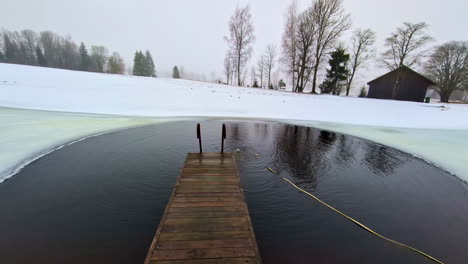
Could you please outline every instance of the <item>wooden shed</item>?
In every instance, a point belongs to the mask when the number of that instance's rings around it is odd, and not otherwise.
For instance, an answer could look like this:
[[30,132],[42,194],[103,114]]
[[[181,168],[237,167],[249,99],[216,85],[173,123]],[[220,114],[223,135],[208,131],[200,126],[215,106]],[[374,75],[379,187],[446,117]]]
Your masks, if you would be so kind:
[[435,83],[429,79],[406,66],[403,66],[368,82],[369,87],[368,98],[385,99],[390,99],[406,101],[423,102],[428,88],[433,85],[435,85]]

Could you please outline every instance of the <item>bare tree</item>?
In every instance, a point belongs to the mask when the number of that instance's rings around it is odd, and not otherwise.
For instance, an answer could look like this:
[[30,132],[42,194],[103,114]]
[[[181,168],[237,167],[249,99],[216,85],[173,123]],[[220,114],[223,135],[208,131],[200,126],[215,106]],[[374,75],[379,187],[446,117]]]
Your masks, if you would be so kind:
[[181,64],[179,67],[179,75],[181,79],[184,79],[185,77],[185,71],[183,66]]
[[442,45],[437,48],[430,57],[426,65],[426,71],[429,77],[437,83],[436,90],[439,94],[442,102],[448,102],[452,92],[456,90],[463,90],[468,88],[464,86],[468,83],[468,42],[450,42]]
[[226,78],[226,84],[230,84],[232,78],[233,68],[232,59],[229,53],[225,56],[224,63],[224,71]]
[[316,30],[316,26],[313,19],[313,13],[311,7],[303,12],[298,16],[296,30],[296,38],[295,36],[297,42],[296,46],[297,64],[297,79],[296,86],[292,88],[294,92],[303,92],[310,78],[314,63],[313,48],[315,41]]
[[256,80],[256,70],[255,66],[252,66],[251,69],[250,76],[251,80],[250,84],[252,88],[253,87]]
[[123,59],[118,52],[113,52],[111,56],[109,58],[107,64],[107,73],[116,74],[123,74],[125,70],[125,64]]
[[276,46],[272,44],[271,44],[269,45],[268,45],[264,55],[263,55],[265,63],[265,66],[266,76],[268,79],[267,87],[270,88],[271,88],[272,85],[271,80],[272,70],[274,69],[276,62],[276,54],[277,56],[276,50]]
[[[382,55],[381,61],[383,65],[391,70],[394,70],[403,66],[411,67],[419,65],[421,61],[426,55],[428,51],[426,48],[427,44],[434,39],[426,33],[428,26],[426,23],[422,22],[414,24],[405,21],[403,27],[400,27],[385,40],[385,44],[388,48]],[[397,75],[392,91],[392,98],[395,99],[397,95],[401,81],[404,77],[402,73]]]
[[250,8],[251,7],[247,6],[243,8],[237,7],[233,15],[230,20],[229,24],[230,36],[225,38],[229,44],[231,52],[235,59],[236,72],[237,78],[237,84],[241,86],[242,69],[245,65],[250,57],[252,50],[252,45],[255,40],[254,32],[254,28],[251,19]]
[[59,67],[59,63],[60,57],[59,59],[60,49],[60,37],[54,33],[50,31],[44,31],[40,33],[40,41],[44,51],[44,55],[49,67],[53,67],[55,68]]
[[382,55],[381,61],[384,66],[391,70],[396,69],[404,65],[410,67],[419,65],[422,59],[424,58],[428,51],[426,47],[433,39],[426,31],[428,27],[427,23],[422,22],[414,24],[407,22],[405,22],[403,26],[398,28],[385,41],[385,46],[389,48]]
[[35,65],[37,64],[36,53],[36,49],[38,38],[37,34],[34,31],[26,29],[21,31],[21,41],[20,39],[21,45],[20,45],[23,55],[24,59],[24,63],[30,65]]
[[105,47],[101,46],[92,46],[91,49],[90,57],[91,61],[91,71],[98,72],[104,72],[105,67],[107,59],[108,51]]
[[258,75],[260,79],[260,88],[263,88],[263,84],[265,69],[265,60],[264,56],[260,56],[259,60],[258,58],[257,67]]
[[286,69],[286,73],[291,81],[291,87],[293,87],[293,91],[295,91],[297,79],[297,73],[298,71],[297,66],[298,62],[297,47],[298,43],[297,36],[297,22],[298,18],[296,0],[293,0],[288,8],[286,15],[286,22],[282,38],[282,54],[281,61]]
[[316,93],[316,86],[318,71],[323,60],[324,55],[328,53],[333,48],[335,43],[344,32],[350,28],[351,22],[350,14],[346,12],[343,6],[343,0],[316,0],[313,4],[312,8],[314,23],[316,25],[315,46],[315,63],[313,67],[312,93]]
[[369,29],[365,29],[363,30],[356,30],[353,35],[352,40],[351,54],[350,65],[350,73],[349,73],[346,85],[346,96],[349,96],[350,89],[355,76],[358,69],[364,66],[364,63],[375,56],[375,49],[373,48],[376,38],[376,33]]

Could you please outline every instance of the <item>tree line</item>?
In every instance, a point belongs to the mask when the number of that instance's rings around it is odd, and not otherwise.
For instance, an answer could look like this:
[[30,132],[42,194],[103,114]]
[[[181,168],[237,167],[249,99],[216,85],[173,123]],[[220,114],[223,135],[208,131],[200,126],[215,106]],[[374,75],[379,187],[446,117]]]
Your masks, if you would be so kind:
[[[378,56],[375,46],[376,33],[370,29],[354,29],[351,39],[347,44],[341,39],[345,32],[351,29],[352,22],[350,14],[344,9],[343,0],[314,0],[305,10],[299,11],[294,0],[286,11],[286,17],[281,44],[281,54],[278,54],[275,44],[269,44],[250,69],[251,86],[273,88],[272,77],[275,67],[279,64],[283,73],[287,76],[292,92],[302,92],[309,87],[312,93],[328,93],[339,95],[343,93],[348,96],[356,78],[361,70],[366,68],[370,61],[375,61],[382,67],[393,70],[403,66],[422,68],[424,74],[438,84],[435,88],[440,95],[443,102],[447,102],[452,92],[458,90],[468,91],[468,42],[464,41],[448,42],[434,48],[428,45],[435,40],[428,33],[428,24],[423,22],[415,23],[405,22],[385,39],[385,51]],[[237,7],[229,22],[229,35],[224,38],[229,46],[224,62],[224,72],[227,84],[246,85],[247,65],[251,57],[255,40],[254,29],[249,5],[242,7]],[[325,72],[327,77],[319,84],[319,76]],[[400,81],[396,80],[393,90],[397,91]],[[364,96],[366,91],[364,86],[360,92],[360,96]]]
[[[43,31],[38,33],[32,30],[27,29],[19,31],[12,31],[4,30],[0,35],[0,62],[56,68],[72,70],[84,71],[115,74],[124,74],[127,70],[124,60],[117,51],[110,54],[106,47],[98,45],[93,45],[89,48],[82,42],[78,45],[69,37],[63,37],[51,31]],[[140,51],[136,51],[133,70],[129,70],[129,74],[143,76],[156,77],[155,66],[151,55],[148,50],[144,54]]]

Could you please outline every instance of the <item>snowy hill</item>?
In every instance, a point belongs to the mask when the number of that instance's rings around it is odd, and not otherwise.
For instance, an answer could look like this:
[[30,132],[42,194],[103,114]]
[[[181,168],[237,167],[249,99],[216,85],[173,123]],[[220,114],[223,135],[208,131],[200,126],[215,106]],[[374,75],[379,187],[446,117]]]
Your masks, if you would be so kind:
[[451,105],[441,108],[441,105],[356,98],[352,98],[323,95],[297,94],[263,89],[247,88],[182,80],[113,75],[6,64],[0,64],[0,106],[68,112],[106,114],[126,116],[178,117],[195,116],[264,118],[294,120],[322,121],[349,124],[394,127],[419,128],[468,129],[468,107],[461,105]]
[[468,105],[429,104],[319,95],[301,94],[181,80],[113,75],[62,70],[0,63],[0,150],[0,182],[14,175],[24,166],[55,149],[89,136],[113,130],[154,123],[175,121],[192,117],[251,118],[317,127],[361,137],[405,151],[427,160],[447,170],[468,182],[468,154]]

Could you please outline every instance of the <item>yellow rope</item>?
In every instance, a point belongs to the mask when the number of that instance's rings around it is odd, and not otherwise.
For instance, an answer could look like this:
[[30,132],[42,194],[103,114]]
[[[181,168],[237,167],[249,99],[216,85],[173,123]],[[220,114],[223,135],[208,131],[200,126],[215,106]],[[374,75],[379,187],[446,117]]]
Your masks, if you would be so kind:
[[[417,249],[412,247],[396,241],[388,238],[374,231],[363,224],[354,219],[338,210],[324,202],[315,196],[297,186],[289,180],[285,178],[282,178],[294,187],[304,193],[308,195],[327,207],[336,212],[340,214],[356,224],[367,231],[385,240],[395,244],[406,248],[416,252],[433,261],[440,264],[444,264],[443,262]],[[274,172],[270,168],[266,168],[269,169],[273,174]]]

